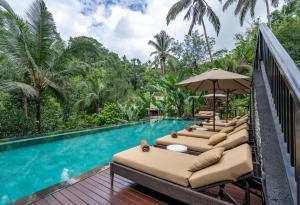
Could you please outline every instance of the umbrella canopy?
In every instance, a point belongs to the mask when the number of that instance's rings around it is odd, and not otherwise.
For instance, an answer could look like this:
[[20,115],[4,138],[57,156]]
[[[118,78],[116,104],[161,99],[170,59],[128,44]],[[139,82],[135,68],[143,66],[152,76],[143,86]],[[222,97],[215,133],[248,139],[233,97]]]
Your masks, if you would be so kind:
[[251,80],[248,76],[241,75],[236,73],[230,72],[215,68],[199,75],[191,77],[179,83],[178,84],[178,85],[183,86],[193,91],[201,90],[202,91],[213,91],[214,106],[214,113],[213,128],[215,131],[215,109],[216,91],[223,91],[227,93],[227,95],[232,92],[245,91],[250,90]]
[[230,72],[215,68],[199,75],[191,77],[179,83],[178,84],[178,85],[186,87],[191,90],[194,91],[200,90],[205,91],[212,91],[213,89],[213,84],[212,82],[216,81],[215,89],[217,90],[224,91],[231,90],[229,91],[242,90],[249,90],[250,88],[251,81],[249,77],[247,76],[241,75],[236,73]]

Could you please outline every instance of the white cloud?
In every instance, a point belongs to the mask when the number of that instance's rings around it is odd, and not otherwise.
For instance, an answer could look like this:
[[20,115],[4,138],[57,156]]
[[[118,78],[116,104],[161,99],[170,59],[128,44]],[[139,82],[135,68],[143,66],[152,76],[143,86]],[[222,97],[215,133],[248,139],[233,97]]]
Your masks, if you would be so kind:
[[[167,27],[165,18],[169,9],[177,0],[147,0],[147,9],[143,12],[132,11],[124,5],[124,0],[122,4],[117,4],[110,6],[109,15],[107,9],[103,4],[97,5],[98,7],[95,12],[87,16],[82,14],[82,4],[77,0],[45,0],[49,9],[53,14],[58,30],[66,41],[70,37],[83,35],[92,36],[101,42],[104,46],[113,51],[118,53],[120,56],[125,55],[129,58],[139,58],[144,61],[149,60],[149,55],[152,51],[152,47],[147,44],[150,39],[162,29],[166,30],[171,36],[178,40],[182,40],[187,32],[189,26],[189,22],[183,20],[183,15],[180,16]],[[223,48],[232,49],[234,46],[233,38],[235,33],[245,31],[240,27],[238,18],[233,15],[234,6],[226,12],[222,12],[222,7],[218,0],[210,1],[211,5],[219,16],[221,20],[222,27],[219,35],[216,40],[215,50]],[[9,2],[18,13],[24,13],[33,0],[10,0]],[[256,16],[262,16],[265,20],[265,7],[262,1],[258,1],[256,12]],[[208,34],[216,38],[215,32],[208,22],[207,24]],[[195,27],[202,33],[203,33],[202,27]],[[102,26],[92,26],[101,23]],[[246,20],[250,22],[250,18]]]

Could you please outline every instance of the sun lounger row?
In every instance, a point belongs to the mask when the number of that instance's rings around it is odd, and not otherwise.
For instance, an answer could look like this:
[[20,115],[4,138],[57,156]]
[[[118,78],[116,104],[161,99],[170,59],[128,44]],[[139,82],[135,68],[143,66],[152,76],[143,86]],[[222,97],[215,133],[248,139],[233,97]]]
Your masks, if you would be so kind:
[[[250,204],[250,190],[249,183],[252,183],[253,168],[252,151],[248,142],[249,138],[248,129],[249,129],[246,118],[241,118],[226,128],[231,127],[226,132],[222,131],[218,132],[190,130],[185,130],[165,136],[156,140],[157,147],[147,146],[147,149],[142,149],[146,142],[142,142],[142,147],[138,146],[114,155],[111,165],[111,182],[113,187],[113,178],[114,174],[118,174],[144,186],[164,194],[188,204],[228,204],[228,202],[221,199],[221,195],[228,195],[224,188],[226,183],[231,183],[236,185],[245,189],[245,199],[244,204]],[[188,153],[181,153],[159,148],[173,144],[178,144],[188,146]],[[206,194],[203,190],[212,187],[219,187],[219,199]],[[237,203],[229,196],[233,203]]]

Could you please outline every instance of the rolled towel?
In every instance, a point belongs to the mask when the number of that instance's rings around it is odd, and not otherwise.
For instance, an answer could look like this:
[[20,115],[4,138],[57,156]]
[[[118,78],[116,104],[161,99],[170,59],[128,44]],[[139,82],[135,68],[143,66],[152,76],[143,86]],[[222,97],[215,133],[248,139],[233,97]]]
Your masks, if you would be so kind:
[[171,133],[171,135],[172,138],[177,138],[178,136],[179,135],[175,132]]
[[150,146],[147,142],[146,140],[141,140],[141,143],[140,143],[142,151],[145,152],[149,152],[150,150]]
[[186,127],[185,129],[190,132],[194,131],[193,130],[193,128],[191,127]]

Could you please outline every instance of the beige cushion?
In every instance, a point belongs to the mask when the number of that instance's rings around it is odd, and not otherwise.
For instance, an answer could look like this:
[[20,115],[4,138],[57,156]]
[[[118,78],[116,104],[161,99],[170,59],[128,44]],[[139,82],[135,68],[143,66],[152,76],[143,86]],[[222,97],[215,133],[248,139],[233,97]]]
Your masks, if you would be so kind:
[[156,139],[156,144],[160,145],[164,145],[177,144],[184,145],[188,147],[188,149],[200,152],[204,152],[209,150],[213,148],[213,146],[206,144],[208,143],[208,139],[198,138],[192,137],[178,136],[177,138],[173,138],[169,135],[164,137]]
[[208,145],[212,145],[213,146],[225,140],[227,136],[227,134],[225,133],[218,133],[210,137],[208,141]]
[[239,119],[236,124],[236,126],[239,126],[245,123],[247,123],[249,119],[247,118],[249,117],[244,117],[240,119]]
[[186,131],[188,130],[181,130],[183,131],[179,131],[177,134],[181,136],[193,137],[202,138],[209,139],[211,136],[216,134],[218,132],[206,131],[200,131],[194,130],[191,132]]
[[188,178],[192,175],[192,172],[188,171],[189,167],[193,164],[197,157],[197,156],[190,155],[176,152],[158,148],[151,147],[149,152],[142,152],[139,146],[138,146],[114,155],[113,157],[113,161],[137,170],[141,171],[159,178],[164,179],[169,181],[186,187],[189,186]]
[[224,128],[220,130],[220,133],[229,133],[233,131],[234,129],[234,127],[232,126],[228,127],[224,127]]
[[224,153],[224,148],[217,148],[210,150],[203,153],[199,155],[192,165],[189,169],[189,171],[193,172],[198,171],[211,165],[214,164],[220,160],[222,156],[223,151]]
[[[216,125],[215,127],[215,131],[218,132],[224,128],[224,126],[218,126]],[[209,126],[204,125],[204,127],[208,129],[209,131],[213,131],[213,125]]]
[[232,120],[230,122],[226,123],[225,127],[228,127],[236,125],[236,124],[238,120],[236,119]]
[[219,143],[214,146],[208,144],[209,139],[198,138],[192,137],[178,136],[177,138],[173,138],[169,135],[158,139],[156,140],[156,144],[160,145],[164,145],[166,146],[172,144],[179,144],[187,146],[189,150],[191,150],[199,152],[204,152],[216,147],[224,147],[226,151],[227,150],[240,145],[244,143],[247,143],[249,138],[248,131],[244,129],[239,131],[238,132],[231,135],[227,135],[227,138],[223,141]]
[[253,170],[251,150],[250,146],[247,144],[242,145],[228,151],[224,152],[222,158],[216,163],[210,166],[199,171],[193,173],[191,177],[189,178],[189,182],[192,188],[197,188],[212,184],[219,182],[230,180],[235,180],[242,176],[252,172]]
[[236,147],[244,143],[247,143],[249,138],[249,135],[247,130],[243,129],[231,135],[227,135],[227,139],[215,145],[214,147],[224,147],[226,151],[227,150]]
[[247,123],[245,123],[237,127],[231,132],[227,135],[229,135],[233,134],[239,131],[244,129],[249,130],[249,127]]

